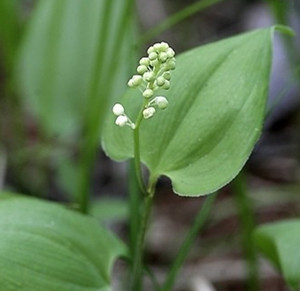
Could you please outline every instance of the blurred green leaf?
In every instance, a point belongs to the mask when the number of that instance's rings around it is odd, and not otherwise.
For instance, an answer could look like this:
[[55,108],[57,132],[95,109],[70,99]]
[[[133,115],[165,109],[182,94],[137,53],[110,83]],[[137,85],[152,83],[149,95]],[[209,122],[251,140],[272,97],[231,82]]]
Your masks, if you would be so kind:
[[15,0],[0,0],[0,48],[3,55],[3,62],[6,67],[6,71],[10,73],[12,69],[15,56],[15,51],[16,51],[20,36],[20,17],[19,13],[20,3]]
[[91,215],[95,217],[102,222],[114,221],[119,220],[125,220],[128,216],[128,204],[126,200],[107,198],[100,198],[102,199],[98,199],[92,203],[91,208]]
[[[185,53],[177,57],[177,64],[171,82],[171,88],[168,93],[170,104],[166,112],[159,112],[150,120],[145,120],[141,126],[141,159],[149,169],[153,179],[163,174],[171,178],[175,192],[185,196],[195,196],[213,192],[227,183],[236,176],[248,158],[260,134],[264,117],[271,63],[273,27],[254,31],[201,47]],[[133,156],[133,145],[131,128],[118,128],[114,123],[114,116],[110,112],[106,121],[103,137],[103,146],[107,154],[113,159],[122,160]],[[129,115],[134,120],[141,105],[142,99],[139,92],[130,89],[121,101]],[[157,92],[158,96],[165,92]]]
[[[40,127],[50,135],[57,134],[66,136],[77,132],[78,128],[83,124],[86,114],[86,97],[93,72],[94,63],[99,50],[97,42],[98,35],[105,30],[109,38],[102,44],[101,53],[105,54],[102,74],[99,80],[113,78],[110,74],[111,67],[118,65],[118,69],[114,77],[122,82],[115,82],[113,89],[108,93],[117,95],[123,92],[128,75],[128,64],[127,57],[130,45],[115,38],[120,24],[118,20],[124,5],[123,1],[113,1],[113,14],[104,28],[101,22],[107,1],[92,0],[88,1],[74,0],[53,0],[51,1],[38,1],[21,48],[16,72],[20,91],[27,109],[37,117]],[[97,106],[106,106],[106,99],[110,98],[100,91],[104,88],[98,88],[95,94],[95,100],[101,99],[100,102],[96,102]],[[118,55],[112,56],[112,47],[118,42]]]
[[113,262],[118,256],[126,254],[125,247],[118,239],[105,229],[101,228],[96,220],[67,209],[57,204],[34,199],[15,196],[6,193],[0,194],[0,231],[1,235],[0,250],[0,272],[1,290],[10,291],[20,290],[29,291],[41,290],[54,291],[58,290],[63,291],[76,290],[80,291],[89,290],[110,290],[110,274]]
[[300,285],[300,219],[294,219],[292,220],[287,220],[263,225],[257,228],[254,234],[255,243],[262,253],[280,270],[289,286],[294,290],[298,290]]

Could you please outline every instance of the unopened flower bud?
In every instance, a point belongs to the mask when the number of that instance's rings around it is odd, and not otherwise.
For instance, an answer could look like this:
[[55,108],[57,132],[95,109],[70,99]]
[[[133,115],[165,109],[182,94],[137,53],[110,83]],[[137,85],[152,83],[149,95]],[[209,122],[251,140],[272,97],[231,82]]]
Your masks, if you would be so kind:
[[153,101],[160,109],[164,109],[167,108],[168,104],[168,100],[163,96],[158,96],[154,98]]
[[121,104],[117,103],[113,106],[113,109],[112,110],[114,115],[118,116],[124,114],[124,108]]
[[147,89],[143,92],[143,96],[146,98],[149,98],[153,96],[153,90],[149,89]]
[[171,61],[170,59],[167,63],[167,69],[170,70],[174,70],[176,66],[176,65],[175,61],[171,59]]
[[155,52],[151,52],[149,55],[149,59],[151,60],[155,60],[157,57],[157,53]]
[[168,43],[164,42],[159,43],[161,44],[161,49],[163,50],[167,50],[169,47]]
[[142,65],[149,66],[150,62],[149,58],[145,57],[144,57],[140,59],[139,64]]
[[155,76],[153,72],[152,71],[150,72],[145,72],[143,75],[143,79],[148,82],[151,82],[154,78]]
[[175,52],[172,48],[168,48],[166,52],[168,57],[171,58],[175,56]]
[[163,78],[169,81],[171,78],[171,74],[168,70],[167,72],[163,73]]
[[142,78],[140,75],[134,75],[128,82],[128,86],[131,87],[137,87],[141,84],[143,79]]
[[156,81],[157,86],[161,87],[162,86],[164,85],[166,80],[165,79],[163,76],[161,76],[157,78]]
[[153,46],[155,50],[160,50],[161,48],[161,44],[159,43],[155,43]]
[[149,54],[153,52],[155,52],[155,50],[153,46],[150,46],[147,51],[148,55]]
[[143,110],[143,116],[145,119],[149,119],[150,118],[154,115],[156,111],[154,107],[149,107]]
[[162,51],[159,55],[159,59],[163,62],[165,62],[166,61],[168,57],[167,53],[163,52]]
[[141,65],[137,67],[137,72],[140,74],[145,74],[143,73],[147,72],[148,69],[147,68],[145,65]]
[[168,90],[170,87],[170,82],[166,80],[165,81],[165,82],[163,86],[162,87],[163,89]]
[[121,127],[122,127],[126,125],[128,121],[128,117],[123,115],[119,115],[121,116],[118,116],[115,122],[115,124]]
[[158,59],[157,59],[150,61],[150,65],[153,67],[154,67],[158,65],[160,64],[158,63],[160,63]]

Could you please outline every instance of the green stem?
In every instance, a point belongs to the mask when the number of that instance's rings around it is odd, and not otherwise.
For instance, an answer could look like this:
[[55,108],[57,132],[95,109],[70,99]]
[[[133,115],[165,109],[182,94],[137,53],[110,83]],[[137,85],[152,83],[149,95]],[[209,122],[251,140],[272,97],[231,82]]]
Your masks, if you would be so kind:
[[168,291],[172,290],[180,269],[184,263],[191,247],[195,240],[200,230],[204,225],[207,219],[211,209],[214,201],[216,197],[216,194],[212,194],[207,197],[202,207],[198,213],[192,226],[189,230],[183,242],[173,263],[168,273],[162,288],[163,291]]
[[138,291],[142,290],[141,289],[142,282],[143,264],[143,256],[144,244],[145,236],[148,224],[150,213],[152,208],[153,198],[153,194],[155,193],[148,193],[148,194],[145,198],[144,206],[142,212],[140,227],[140,228],[137,240],[136,248],[133,260],[132,286],[131,290]]
[[129,164],[129,219],[129,223],[130,241],[130,245],[131,255],[133,258],[137,243],[137,236],[140,224],[140,205],[142,201],[141,198],[140,188],[137,179],[135,172],[135,165],[133,160],[131,160]]
[[252,205],[250,200],[247,196],[246,185],[244,174],[241,172],[238,176],[233,182],[233,187],[238,210],[239,212],[239,219],[241,223],[242,243],[245,255],[247,262],[248,273],[247,284],[247,290],[260,290],[259,279],[259,274],[257,262],[256,252],[252,236],[255,226],[255,221],[253,213]]
[[138,40],[138,44],[141,44],[150,40],[154,37],[173,26],[174,25],[188,17],[214,4],[223,1],[221,0],[202,0],[204,1],[199,1],[190,5],[176,13],[172,15],[168,18],[153,28],[148,31]]
[[139,134],[139,130],[142,120],[143,116],[142,113],[145,104],[143,104],[142,108],[139,113],[136,122],[136,126],[133,132],[134,138],[134,160],[135,168],[137,179],[140,189],[145,195],[147,194],[147,190],[146,190],[142,175],[141,163],[140,154],[140,149]]
[[148,189],[146,189],[142,176],[141,168],[140,149],[139,129],[143,119],[143,111],[148,100],[144,100],[144,102],[139,112],[135,123],[134,136],[134,161],[137,180],[140,188],[144,195],[144,206],[141,213],[141,219],[139,225],[139,231],[137,237],[137,241],[135,245],[135,250],[133,256],[133,262],[131,290],[137,291],[141,290],[142,283],[143,265],[143,258],[144,242],[150,214],[152,207],[154,192],[155,190],[156,178],[150,177],[149,181],[149,185]]

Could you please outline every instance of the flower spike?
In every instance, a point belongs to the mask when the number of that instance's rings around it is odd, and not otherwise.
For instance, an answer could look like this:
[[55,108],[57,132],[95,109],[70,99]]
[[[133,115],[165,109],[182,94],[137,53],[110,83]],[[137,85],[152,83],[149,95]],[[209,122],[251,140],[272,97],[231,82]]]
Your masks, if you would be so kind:
[[[166,109],[168,105],[168,101],[166,97],[162,96],[155,96],[155,91],[159,89],[167,90],[170,88],[171,72],[176,68],[175,51],[165,42],[159,42],[161,43],[156,43],[148,48],[147,52],[147,56],[143,57],[139,60],[139,64],[137,68],[137,74],[132,76],[127,85],[132,88],[137,88],[141,91],[144,98],[144,104],[141,112],[143,119],[149,119],[156,113],[156,109]],[[113,113],[117,116],[115,124],[122,127],[128,125],[134,130],[136,126],[125,113],[124,107],[120,104],[116,103],[113,108]]]

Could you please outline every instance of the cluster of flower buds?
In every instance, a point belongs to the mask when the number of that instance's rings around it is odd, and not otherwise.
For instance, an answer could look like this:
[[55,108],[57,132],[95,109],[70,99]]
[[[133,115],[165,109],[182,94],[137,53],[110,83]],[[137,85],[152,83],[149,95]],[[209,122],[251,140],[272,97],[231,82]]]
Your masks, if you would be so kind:
[[[156,108],[164,109],[169,105],[165,96],[155,96],[154,92],[159,89],[163,89],[168,90],[170,87],[171,71],[175,69],[175,51],[165,42],[160,43],[156,43],[147,50],[148,56],[140,59],[137,69],[138,74],[134,75],[128,82],[128,86],[132,88],[139,88],[141,91],[143,96],[147,101],[143,111],[143,116],[146,120],[150,118],[156,113]],[[114,114],[118,116],[115,123],[120,126],[128,125],[134,129],[134,125],[124,112],[124,107],[121,114],[117,115],[113,109]],[[118,106],[122,104],[115,104]]]
[[115,123],[117,125],[121,127],[125,126],[126,125],[130,126],[133,129],[135,129],[135,125],[125,113],[124,107],[119,103],[116,103],[113,107],[112,112],[113,110],[114,115],[118,116],[117,117]]

